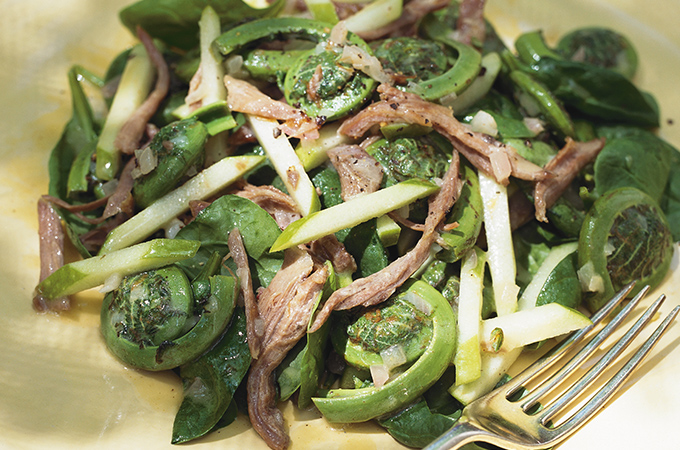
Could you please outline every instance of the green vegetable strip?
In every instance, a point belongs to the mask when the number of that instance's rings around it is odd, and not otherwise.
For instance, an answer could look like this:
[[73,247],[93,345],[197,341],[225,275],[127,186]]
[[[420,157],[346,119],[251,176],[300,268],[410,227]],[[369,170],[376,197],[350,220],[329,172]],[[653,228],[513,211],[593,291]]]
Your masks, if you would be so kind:
[[458,316],[457,325],[458,343],[454,358],[454,364],[456,368],[456,385],[469,383],[480,377],[482,369],[481,364],[480,330],[483,295],[484,269],[486,265],[486,255],[479,248],[474,248],[463,258],[460,281],[460,294],[458,304]]
[[511,80],[526,94],[535,101],[540,110],[546,118],[562,135],[574,137],[575,132],[572,121],[555,96],[541,83],[537,81],[530,75],[520,71],[511,71],[510,76]]
[[493,85],[502,67],[502,61],[498,53],[488,53],[482,57],[480,73],[465,90],[454,96],[446,96],[440,99],[441,103],[445,106],[451,107],[455,112],[462,111],[473,105],[487,94]]
[[70,295],[88,289],[101,285],[112,276],[122,277],[131,274],[160,267],[193,257],[200,246],[200,242],[187,240],[156,239],[101,256],[94,257],[66,264],[42,281],[37,288],[37,293],[49,299]]
[[263,118],[252,115],[246,115],[255,135],[267,154],[269,160],[282,180],[289,194],[295,201],[301,214],[306,216],[320,209],[320,202],[317,195],[316,190],[286,135],[279,128],[277,120]]
[[123,73],[115,96],[97,145],[96,174],[100,180],[111,180],[117,176],[120,166],[120,149],[116,148],[114,144],[117,134],[132,114],[144,101],[151,90],[156,72],[155,68],[142,44],[138,44],[133,47]]
[[290,17],[277,17],[248,22],[223,33],[213,44],[222,55],[226,56],[245,47],[250,44],[264,39],[268,40],[293,36],[315,42],[320,42],[327,39],[330,29],[327,23],[302,18]]
[[328,160],[327,151],[332,149],[337,146],[354,142],[353,139],[343,134],[338,134],[338,129],[342,122],[338,121],[323,126],[319,131],[319,138],[312,140],[302,140],[294,150],[307,172],[319,166]]
[[436,100],[448,95],[461,93],[475,80],[481,69],[482,56],[479,52],[470,46],[454,40],[448,37],[449,28],[433,17],[424,18],[423,30],[429,38],[442,43],[456,50],[458,57],[453,66],[445,73],[437,77],[419,82],[416,93],[426,100]]
[[515,42],[515,48],[520,59],[526,64],[534,64],[544,57],[547,57],[555,59],[563,59],[560,55],[553,51],[546,45],[541,32],[539,31],[533,31],[520,35]]
[[423,180],[411,179],[377,191],[373,193],[356,197],[348,201],[329,208],[318,211],[294,222],[285,229],[272,246],[270,252],[278,251],[311,241],[336,232],[345,228],[349,228],[397,209],[423,197],[430,195],[440,189],[437,185]]
[[483,215],[488,247],[487,253],[493,284],[493,288],[497,314],[502,315],[514,312],[517,308],[517,296],[519,289],[515,282],[516,274],[515,260],[510,225],[507,192],[506,187],[497,183],[491,178],[479,171],[480,192],[483,200]]
[[375,0],[356,13],[344,20],[346,26],[349,31],[356,33],[360,33],[366,31],[370,31],[389,24],[396,20],[401,16],[403,8],[403,4],[402,0]]
[[241,177],[246,173],[264,161],[264,156],[236,156],[225,158],[204,170],[183,185],[158,200],[110,232],[100,251],[101,255],[123,248],[143,240],[164,226],[167,222],[188,210],[192,200],[200,200],[208,198],[226,187]]
[[[481,376],[477,379],[470,383],[454,386],[450,390],[451,395],[464,404],[468,403],[480,397],[493,389],[510,367],[520,355],[522,347],[505,352],[496,353],[482,352],[481,367]],[[546,271],[550,274],[549,268],[556,266],[554,260],[560,257],[564,258],[566,252],[573,249],[573,244],[565,244],[554,249],[544,261],[534,277],[534,279],[526,289],[521,302],[518,307],[521,312],[535,307],[535,300],[530,300],[535,290],[532,284],[540,285],[539,290],[543,287],[545,277],[538,275]]]
[[449,391],[452,396],[465,405],[493,390],[522,352],[522,348],[517,348],[508,352],[491,353],[487,352],[482,352],[481,367],[481,376],[470,383],[457,386],[453,385]]
[[335,8],[334,4],[329,0],[305,0],[305,4],[306,4],[314,19],[331,24],[336,24],[339,20]]

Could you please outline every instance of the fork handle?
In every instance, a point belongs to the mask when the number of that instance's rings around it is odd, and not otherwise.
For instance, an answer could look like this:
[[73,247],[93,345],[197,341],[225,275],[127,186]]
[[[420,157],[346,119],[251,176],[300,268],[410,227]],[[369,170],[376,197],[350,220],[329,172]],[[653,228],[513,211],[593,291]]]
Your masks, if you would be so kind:
[[453,450],[461,448],[463,445],[477,441],[489,442],[490,437],[492,442],[496,440],[492,434],[478,427],[465,416],[461,416],[454,426],[428,445],[424,450]]

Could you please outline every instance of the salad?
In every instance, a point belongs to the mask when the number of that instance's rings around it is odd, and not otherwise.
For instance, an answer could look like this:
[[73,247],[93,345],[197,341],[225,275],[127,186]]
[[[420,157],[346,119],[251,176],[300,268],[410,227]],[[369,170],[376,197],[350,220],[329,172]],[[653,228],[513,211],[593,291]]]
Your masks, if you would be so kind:
[[[183,22],[174,22],[173,2],[144,0],[121,11],[121,18],[141,43],[119,55],[103,78],[76,66],[70,73],[74,113],[50,159],[50,193],[40,200],[42,274],[33,305],[39,310],[67,310],[71,294],[103,284],[102,333],[111,352],[132,368],[175,371],[186,387],[171,441],[184,443],[229,423],[245,407],[256,430],[272,448],[285,448],[289,442],[276,401],[291,399],[301,408],[315,407],[332,423],[375,420],[404,445],[421,447],[451,426],[463,405],[503,380],[491,366],[507,369],[523,349],[589,323],[578,307],[593,309],[632,278],[657,285],[667,272],[677,231],[671,225],[677,212],[676,151],[652,132],[660,123],[655,100],[632,84],[637,55],[625,37],[604,29],[577,30],[550,47],[539,32],[523,34],[510,50],[483,18],[483,3],[378,2],[359,10],[346,4],[270,5],[258,8],[239,2],[212,2],[212,8],[182,9]],[[65,238],[81,252],[83,260],[62,265]],[[105,114],[99,114],[88,95],[92,87],[104,99]]]

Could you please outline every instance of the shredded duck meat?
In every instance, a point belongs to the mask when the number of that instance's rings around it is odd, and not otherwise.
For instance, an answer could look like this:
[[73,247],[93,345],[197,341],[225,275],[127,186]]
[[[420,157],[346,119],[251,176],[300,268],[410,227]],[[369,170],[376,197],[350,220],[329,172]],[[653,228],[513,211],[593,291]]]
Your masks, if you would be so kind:
[[486,35],[486,26],[484,16],[484,10],[485,0],[462,0],[459,7],[459,15],[456,26],[456,39],[468,45],[475,43],[483,43]]
[[239,190],[234,192],[234,194],[252,201],[266,211],[273,217],[280,229],[284,229],[291,223],[299,219],[301,215],[298,211],[297,206],[291,197],[287,195],[278,189],[270,185],[257,186],[243,182]]
[[248,261],[248,256],[239,230],[236,228],[229,233],[228,242],[228,246],[231,257],[236,264],[237,268],[236,274],[239,280],[239,285],[245,308],[247,340],[251,355],[255,360],[259,357],[262,345],[263,331],[263,322],[259,315],[256,298],[253,290],[252,279]]
[[247,382],[248,409],[251,422],[254,428],[272,449],[286,449],[290,440],[285,428],[282,414],[276,405],[276,392],[274,374],[276,367],[282,362],[286,355],[306,332],[309,321],[320,293],[328,276],[328,270],[324,265],[316,270],[312,257],[297,247],[285,251],[283,267],[276,275],[267,288],[259,293],[257,301],[258,312],[265,324],[261,350],[258,358],[252,363]]
[[370,105],[354,116],[344,121],[338,132],[356,138],[361,137],[375,125],[386,123],[412,123],[433,128],[452,143],[473,165],[506,186],[510,175],[526,180],[535,181],[544,180],[550,173],[523,158],[510,147],[485,134],[474,132],[454,118],[452,109],[426,101],[415,94],[404,92],[382,83],[378,88],[381,100]]
[[121,213],[128,217],[134,214],[134,200],[132,194],[132,190],[134,182],[132,175],[136,162],[136,158],[131,158],[126,164],[121,172],[116,188],[108,199],[104,212],[101,219],[107,219]]
[[331,234],[311,242],[304,247],[312,257],[316,264],[320,265],[327,261],[331,262],[336,273],[354,273],[357,269],[357,265],[352,255],[348,252],[343,244],[339,242],[335,235]]
[[441,189],[429,199],[428,212],[424,227],[423,234],[413,249],[391,263],[385,268],[371,275],[356,280],[349,285],[334,292],[324,304],[321,310],[315,319],[310,331],[317,331],[329,317],[332,311],[350,309],[357,306],[371,306],[387,300],[425,261],[429,255],[432,247],[438,237],[437,229],[459,196],[462,184],[460,178],[459,167],[460,163],[458,153],[454,150],[449,168],[444,177]]
[[147,128],[147,124],[158,108],[168,93],[170,81],[170,76],[168,67],[162,54],[155,46],[152,39],[141,27],[137,27],[137,34],[145,49],[156,69],[157,73],[155,86],[153,90],[146,99],[121,128],[115,139],[114,145],[126,154],[132,154],[135,150],[139,148],[139,144]]
[[281,129],[287,136],[313,139],[318,138],[318,129],[320,125],[301,110],[293,107],[283,102],[275,100],[263,93],[253,85],[245,81],[237,79],[227,75],[224,80],[227,91],[227,100],[229,108],[234,111],[282,121]]
[[[37,209],[38,209],[39,231],[40,272],[39,281],[41,282],[57,270],[64,265],[64,249],[65,239],[60,217],[48,199],[43,197],[38,200]],[[33,306],[36,311],[61,311],[70,309],[70,301],[68,297],[62,297],[48,300],[36,292],[33,299]]]
[[331,163],[338,173],[341,185],[341,197],[346,201],[357,196],[374,192],[378,190],[382,181],[383,171],[380,163],[371,156],[361,147],[357,145],[342,145],[334,148],[327,152]]
[[596,139],[586,142],[579,142],[567,137],[565,146],[559,151],[557,155],[546,164],[545,169],[551,173],[553,177],[537,182],[535,187],[534,194],[535,213],[537,220],[547,222],[546,212],[562,195],[566,189],[585,166],[595,159],[604,146],[606,139]]

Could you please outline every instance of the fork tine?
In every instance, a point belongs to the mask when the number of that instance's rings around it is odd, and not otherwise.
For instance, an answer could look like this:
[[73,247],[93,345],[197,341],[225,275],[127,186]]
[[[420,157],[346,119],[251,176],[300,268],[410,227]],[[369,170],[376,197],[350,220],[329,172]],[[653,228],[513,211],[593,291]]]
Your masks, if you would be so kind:
[[667,315],[665,319],[656,329],[638,350],[626,363],[604,386],[599,389],[597,393],[570,418],[558,427],[563,429],[565,433],[571,433],[574,431],[596,412],[605,405],[608,400],[620,389],[637,367],[649,353],[669,328],[671,324],[680,311],[680,305],[678,305]]
[[[508,390],[506,396],[510,397],[517,393],[518,390],[534,377],[538,375],[551,366],[558,360],[576,343],[583,339],[590,331],[613,311],[630,293],[635,286],[635,282],[631,282],[622,289],[591,317],[592,325],[576,331],[571,334],[548,353],[532,364],[519,374],[503,386]],[[640,291],[646,293],[649,287],[645,287]],[[631,301],[632,302],[640,301],[637,297]]]
[[649,286],[645,286],[625,307],[572,358],[554,374],[539,387],[538,387],[523,399],[522,409],[526,412],[535,406],[539,398],[543,396],[581,365],[600,345],[618,327],[637,305],[649,290]]
[[652,318],[665,299],[665,295],[661,295],[644,313],[628,331],[624,335],[591,369],[553,403],[541,413],[541,420],[544,425],[576,397],[582,394],[585,389],[622,353]]

